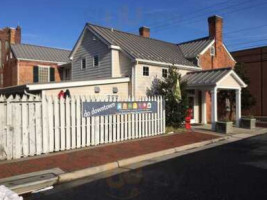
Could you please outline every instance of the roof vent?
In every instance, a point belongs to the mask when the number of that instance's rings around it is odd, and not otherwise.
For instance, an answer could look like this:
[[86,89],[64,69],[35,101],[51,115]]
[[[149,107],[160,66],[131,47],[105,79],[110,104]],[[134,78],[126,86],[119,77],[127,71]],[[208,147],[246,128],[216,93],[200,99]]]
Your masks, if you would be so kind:
[[112,33],[114,30],[112,27],[111,29]]

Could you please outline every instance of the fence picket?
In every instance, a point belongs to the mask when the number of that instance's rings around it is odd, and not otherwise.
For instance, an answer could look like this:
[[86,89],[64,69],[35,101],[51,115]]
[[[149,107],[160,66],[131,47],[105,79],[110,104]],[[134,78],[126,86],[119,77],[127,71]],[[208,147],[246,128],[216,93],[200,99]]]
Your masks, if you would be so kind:
[[[100,123],[99,121],[100,125],[100,144],[103,144],[104,142],[104,122],[105,124],[104,120],[104,116],[100,116]],[[101,100],[102,103],[104,101],[102,97]]]
[[29,153],[31,156],[35,155],[36,151],[35,152],[36,148],[36,141],[35,132],[36,134],[35,125],[35,108],[34,104],[35,105],[33,101],[33,97],[30,96],[29,99],[29,103],[30,101],[29,106],[29,125],[28,123],[29,127]]
[[7,159],[12,159],[13,157],[13,147],[12,143],[13,137],[14,136],[13,133],[14,132],[13,128],[12,119],[13,119],[12,112],[12,105],[11,101],[13,100],[13,97],[9,97],[11,98],[8,98],[7,103],[7,150],[6,148]]
[[42,153],[42,132],[41,127],[42,129],[41,118],[41,100],[39,96],[38,95],[35,99],[36,113],[35,112],[36,120],[36,128],[35,126],[36,130],[36,154],[39,155]]
[[46,114],[48,114],[47,105],[47,101],[46,97],[43,97],[42,100],[41,108],[42,110],[41,115],[42,113],[42,151],[43,149],[42,153],[48,153],[49,144],[48,131],[48,118],[47,120],[48,115]]
[[[86,136],[86,145],[89,146],[91,145],[91,117],[87,117],[86,120],[86,129],[87,127]],[[86,97],[86,102],[89,102],[90,100],[90,98],[88,97]]]
[[71,122],[70,107],[70,98],[68,97],[66,97],[65,103],[66,107],[65,105],[66,109],[66,116],[65,114],[66,118],[66,149],[69,150],[71,146]]
[[80,96],[76,96],[76,121],[77,119],[76,123],[77,121],[76,128],[77,136],[76,143],[76,147],[79,148],[81,147],[81,109],[80,105],[81,103]]
[[65,101],[62,97],[59,101],[60,111],[60,148],[62,151],[65,150]]
[[[112,115],[109,115],[108,118],[108,142],[111,143],[112,141]],[[110,96],[108,99],[109,103],[110,102],[112,101]]]
[[[6,108],[6,104],[5,100],[3,96],[0,96],[0,148],[2,148],[6,154],[7,143],[6,138],[7,140],[6,124],[6,115],[7,113]],[[3,157],[4,159],[4,154]]]
[[59,126],[59,108],[58,97],[55,96],[54,99],[54,114],[55,134],[54,141],[55,139],[55,151],[59,151],[60,147],[60,141]]
[[22,116],[21,104],[17,102],[20,102],[18,101],[21,99],[17,96],[15,100],[16,102],[16,103],[13,104],[13,116],[14,121],[13,123],[14,127],[13,150],[14,152],[12,157],[16,159],[21,157],[22,155],[22,147],[21,143],[22,139],[21,132],[21,114]]
[[[85,122],[86,120],[82,115],[81,120],[81,147],[85,147],[86,145],[86,129],[85,124],[86,124]],[[81,101],[84,102],[85,102],[85,98],[86,97],[82,96]]]
[[[108,143],[109,141],[109,125],[108,120],[109,122],[109,118],[106,114],[104,117],[104,122],[105,120],[104,125],[104,132],[105,130],[104,139],[104,143]],[[106,97],[105,102],[108,102],[108,100]]]
[[48,117],[49,115],[48,119],[48,123],[49,137],[48,135],[49,141],[49,152],[54,152],[55,148],[54,137],[55,137],[54,120],[55,119],[53,109],[53,104],[52,99],[49,95],[49,97],[47,97],[47,103]]
[[76,110],[75,112],[76,104],[76,98],[72,97],[71,98],[71,148],[74,149],[76,148]]

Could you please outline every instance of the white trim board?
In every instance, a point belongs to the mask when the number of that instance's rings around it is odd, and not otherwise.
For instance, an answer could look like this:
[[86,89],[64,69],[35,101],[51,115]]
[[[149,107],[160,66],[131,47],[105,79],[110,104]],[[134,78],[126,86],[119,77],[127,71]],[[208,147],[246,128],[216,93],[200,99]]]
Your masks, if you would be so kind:
[[38,62],[49,63],[53,63],[59,65],[63,65],[69,63],[67,62],[63,62],[49,61],[40,60],[32,59],[18,58],[16,59],[19,61],[31,61]]
[[117,83],[123,83],[130,82],[130,78],[128,77],[124,77],[126,78],[108,79],[101,80],[83,81],[75,81],[66,82],[50,83],[38,84],[26,85],[26,87],[30,90],[28,91],[45,90],[50,89],[67,88],[78,87],[96,85],[101,85]]
[[210,44],[205,47],[198,55],[197,58],[199,55],[203,55],[215,42],[215,40],[213,39]]
[[168,63],[163,62],[155,61],[140,59],[136,59],[137,64],[151,64],[166,66],[173,66],[178,68],[191,70],[194,71],[201,71],[202,69],[197,67],[196,65],[196,67],[192,66],[183,65]]
[[227,53],[234,62],[236,63],[236,61],[228,50],[224,44],[223,45],[223,46]]

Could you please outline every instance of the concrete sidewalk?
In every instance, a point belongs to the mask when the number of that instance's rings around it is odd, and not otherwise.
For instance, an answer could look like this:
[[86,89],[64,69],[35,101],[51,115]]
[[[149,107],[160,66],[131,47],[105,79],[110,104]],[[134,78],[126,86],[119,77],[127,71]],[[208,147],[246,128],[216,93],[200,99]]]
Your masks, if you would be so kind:
[[0,179],[18,175],[52,169],[53,168],[59,168],[65,172],[65,173],[98,166],[109,163],[146,154],[148,154],[186,145],[210,140],[220,137],[216,135],[199,133],[193,132],[195,133],[183,133],[159,136],[156,137],[123,142],[100,146],[96,147],[86,148],[58,153],[54,153],[46,155],[10,161],[4,161],[0,162]]

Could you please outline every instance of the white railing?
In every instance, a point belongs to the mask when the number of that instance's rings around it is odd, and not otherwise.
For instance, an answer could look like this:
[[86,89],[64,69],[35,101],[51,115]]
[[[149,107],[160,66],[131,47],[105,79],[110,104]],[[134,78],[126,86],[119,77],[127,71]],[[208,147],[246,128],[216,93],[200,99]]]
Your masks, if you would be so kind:
[[[29,97],[24,96],[21,98],[18,96],[14,98],[11,97],[7,99],[0,97],[0,159],[18,159],[18,158],[44,154],[61,151],[97,145],[153,136],[165,133],[165,111],[162,97],[146,97],[138,99],[130,98],[124,99],[102,98],[103,99],[80,96],[74,96],[70,98],[58,100],[58,97],[45,97],[41,99],[40,97]],[[82,115],[82,102],[98,102],[101,101],[109,101],[107,102],[124,101],[130,102],[137,101],[157,101],[157,113],[134,113],[110,115],[84,118]]]

